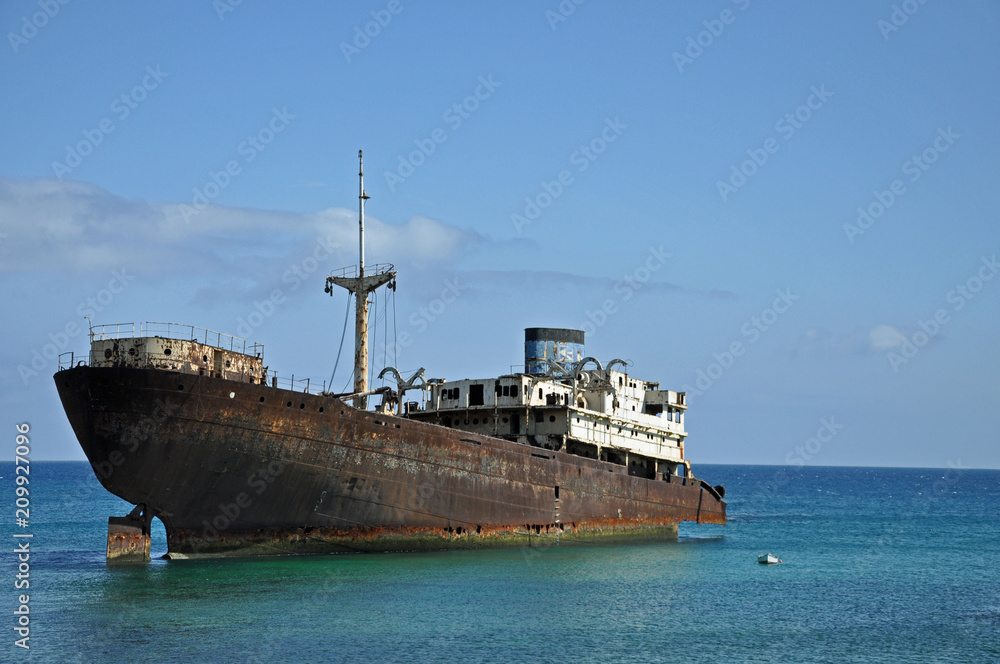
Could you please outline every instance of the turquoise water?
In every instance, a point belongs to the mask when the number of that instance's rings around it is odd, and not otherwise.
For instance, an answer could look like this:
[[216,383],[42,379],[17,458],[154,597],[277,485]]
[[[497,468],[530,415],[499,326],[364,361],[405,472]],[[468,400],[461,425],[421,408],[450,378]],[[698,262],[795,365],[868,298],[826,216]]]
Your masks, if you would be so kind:
[[[682,525],[679,542],[654,542],[624,546],[601,544],[490,551],[205,561],[154,561],[147,565],[108,568],[104,562],[107,516],[126,514],[130,506],[103,491],[85,463],[34,463],[31,470],[30,652],[14,646],[15,572],[14,505],[13,464],[0,464],[0,496],[5,496],[0,565],[1,661],[88,662],[469,662],[1000,662],[1000,471],[883,469],[806,467],[800,471],[758,466],[700,466],[695,473],[728,489],[730,523],[727,527]],[[785,560],[780,566],[757,565],[756,556],[770,551]],[[154,533],[153,556],[166,552],[162,526]]]

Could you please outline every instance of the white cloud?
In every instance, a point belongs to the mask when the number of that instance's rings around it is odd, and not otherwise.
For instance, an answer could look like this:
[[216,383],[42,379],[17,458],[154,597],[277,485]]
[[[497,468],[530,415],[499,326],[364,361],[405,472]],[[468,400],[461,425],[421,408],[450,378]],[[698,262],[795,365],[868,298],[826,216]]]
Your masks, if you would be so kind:
[[881,323],[868,328],[859,327],[852,331],[835,333],[823,328],[809,328],[800,337],[795,351],[795,355],[824,355],[828,356],[847,355],[857,355],[875,353],[884,353],[900,346],[907,337],[908,332],[892,325]]
[[879,324],[869,330],[869,342],[872,350],[878,352],[887,351],[900,346],[905,342],[907,338],[905,334],[895,327],[887,324]]
[[[211,205],[185,220],[185,203],[162,203],[126,200],[98,187],[82,182],[42,179],[16,180],[0,178],[0,236],[6,235],[0,251],[0,273],[27,272],[97,274],[128,264],[133,271],[150,276],[225,274],[231,278],[251,278],[262,273],[279,274],[290,264],[310,254],[319,238],[336,248],[336,254],[329,262],[330,269],[357,262],[357,212],[339,207],[310,213],[245,209]],[[420,264],[447,262],[457,257],[466,247],[482,240],[477,234],[422,216],[414,216],[402,225],[389,224],[368,215],[366,251],[375,260]]]

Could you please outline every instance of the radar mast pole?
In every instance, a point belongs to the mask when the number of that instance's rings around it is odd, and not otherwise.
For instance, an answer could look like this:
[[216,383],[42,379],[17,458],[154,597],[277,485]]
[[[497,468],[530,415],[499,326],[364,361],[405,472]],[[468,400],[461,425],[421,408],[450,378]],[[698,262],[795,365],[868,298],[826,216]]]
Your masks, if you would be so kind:
[[363,160],[362,151],[359,149],[359,276],[364,278],[364,202],[371,197],[366,195],[363,184]]

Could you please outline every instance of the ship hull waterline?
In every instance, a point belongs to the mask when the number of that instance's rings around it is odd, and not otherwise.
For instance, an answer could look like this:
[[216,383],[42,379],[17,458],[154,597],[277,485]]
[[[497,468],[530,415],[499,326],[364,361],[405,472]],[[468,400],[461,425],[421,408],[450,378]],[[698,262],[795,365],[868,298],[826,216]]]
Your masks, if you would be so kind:
[[563,542],[676,537],[678,521],[725,524],[726,504],[711,486],[693,478],[629,476],[624,466],[384,414],[358,410],[338,399],[260,385],[156,369],[80,366],[55,373],[54,378],[67,416],[97,478],[108,491],[146,510],[165,524],[169,557],[202,557],[429,550],[511,546],[546,546]]

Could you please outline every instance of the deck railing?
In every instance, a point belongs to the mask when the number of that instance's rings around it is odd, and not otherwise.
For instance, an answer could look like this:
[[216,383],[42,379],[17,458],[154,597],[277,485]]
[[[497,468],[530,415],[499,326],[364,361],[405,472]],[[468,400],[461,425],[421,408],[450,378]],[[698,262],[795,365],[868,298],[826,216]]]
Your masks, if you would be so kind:
[[301,379],[296,379],[293,373],[290,378],[278,376],[276,372],[272,371],[268,384],[272,387],[305,393],[316,394],[321,394],[326,392],[326,381],[312,383],[311,378]]
[[258,356],[263,353],[264,344],[250,343],[245,339],[205,328],[184,324],[164,322],[145,322],[138,324],[139,332],[137,336],[135,323],[116,323],[99,325],[90,327],[90,340],[92,344],[96,340],[121,339],[141,337],[156,337],[197,342],[218,348]]
[[[366,277],[379,275],[385,273],[390,272],[394,270],[394,265],[387,263],[380,263],[376,264],[370,264],[365,266]],[[337,269],[330,272],[329,276],[336,278],[358,278],[358,265],[352,265]]]

